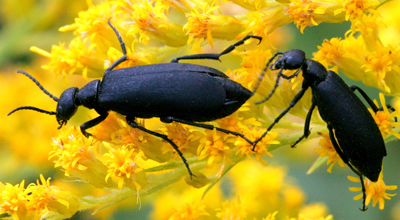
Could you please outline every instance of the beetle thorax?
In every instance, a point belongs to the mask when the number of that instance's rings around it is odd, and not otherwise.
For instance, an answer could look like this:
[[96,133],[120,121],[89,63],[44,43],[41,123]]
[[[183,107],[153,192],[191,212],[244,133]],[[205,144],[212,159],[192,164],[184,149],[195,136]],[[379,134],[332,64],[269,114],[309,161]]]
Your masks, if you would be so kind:
[[318,84],[323,81],[324,81],[327,75],[327,71],[325,67],[321,64],[318,62],[311,60],[307,59],[302,68],[303,76],[306,82],[307,80],[309,84]]
[[98,91],[98,87],[101,81],[99,80],[95,80],[90,82],[80,89],[77,94],[77,102],[87,108],[92,109],[96,107],[97,101]]

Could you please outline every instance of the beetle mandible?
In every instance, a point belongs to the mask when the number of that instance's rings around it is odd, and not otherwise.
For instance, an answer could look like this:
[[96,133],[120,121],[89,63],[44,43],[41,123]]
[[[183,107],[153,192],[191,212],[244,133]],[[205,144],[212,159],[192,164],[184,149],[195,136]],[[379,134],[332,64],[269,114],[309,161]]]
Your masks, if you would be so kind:
[[156,64],[125,68],[113,70],[120,64],[128,59],[125,45],[119,33],[111,23],[109,18],[108,23],[118,38],[123,55],[106,69],[102,80],[93,80],[80,89],[74,87],[66,89],[58,99],[42,87],[38,81],[24,71],[17,71],[29,77],[40,89],[58,103],[55,111],[48,111],[29,106],[25,106],[14,109],[8,115],[20,110],[32,110],[51,115],[55,115],[60,129],[75,113],[80,105],[90,109],[94,109],[100,116],[86,122],[80,126],[81,131],[87,138],[90,134],[86,130],[95,126],[107,118],[109,111],[114,111],[126,117],[127,125],[163,139],[172,145],[183,161],[190,175],[193,175],[186,160],[176,144],[165,135],[147,129],[135,123],[135,118],[149,118],[156,117],[165,123],[177,122],[212,130],[213,129],[243,138],[249,143],[254,144],[242,134],[210,125],[197,123],[210,121],[226,117],[234,112],[244,104],[254,93],[229,78],[219,70],[206,66],[184,63],[179,63],[179,60],[190,59],[208,59],[219,60],[220,56],[229,53],[249,39],[254,38],[261,42],[262,37],[249,35],[229,47],[219,54],[196,54],[174,58],[170,63]]
[[[337,74],[332,71],[327,71],[325,67],[320,63],[314,60],[306,59],[304,51],[298,50],[291,50],[286,52],[277,52],[269,61],[262,72],[253,92],[257,89],[263,77],[268,69],[275,70],[279,70],[274,87],[268,96],[257,104],[267,101],[274,93],[278,85],[280,78],[289,79],[297,76],[301,69],[304,80],[300,91],[291,102],[288,108],[281,113],[267,129],[260,138],[254,141],[254,147],[273,127],[303,96],[309,87],[312,91],[312,104],[309,110],[305,121],[304,134],[291,146],[293,147],[303,139],[308,137],[310,133],[309,127],[313,110],[317,106],[321,117],[327,124],[331,141],[336,151],[341,158],[361,180],[363,196],[363,204],[362,211],[368,210],[365,206],[366,195],[363,180],[363,175],[373,182],[377,181],[382,168],[383,157],[387,155],[384,141],[380,131],[372,116],[360,99],[354,94],[357,89],[363,97],[375,112],[380,110],[367,95],[363,90],[356,86],[349,87]],[[293,75],[283,75],[282,70],[297,70]],[[275,58],[277,60],[270,65]]]

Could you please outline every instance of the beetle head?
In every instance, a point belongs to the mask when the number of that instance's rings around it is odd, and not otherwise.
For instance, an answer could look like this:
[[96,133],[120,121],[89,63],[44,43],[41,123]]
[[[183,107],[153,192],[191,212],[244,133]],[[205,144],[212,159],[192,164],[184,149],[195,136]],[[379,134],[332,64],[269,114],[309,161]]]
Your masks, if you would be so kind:
[[60,126],[58,127],[60,128],[67,123],[68,120],[76,113],[78,106],[75,102],[76,93],[80,90],[76,87],[72,87],[64,91],[61,95],[57,105],[56,114],[57,122],[58,122]]
[[273,69],[280,69],[293,70],[298,69],[302,67],[306,59],[304,51],[296,49],[292,50],[290,50],[284,53],[283,54],[282,56],[278,58],[274,64],[275,68]]
[[45,89],[41,85],[37,80],[27,73],[23,71],[17,71],[18,73],[22,73],[33,81],[41,90],[55,101],[58,102],[57,108],[56,112],[52,111],[48,111],[34,107],[30,106],[23,106],[15,109],[10,112],[7,116],[8,116],[19,110],[31,110],[51,115],[56,115],[57,120],[60,126],[58,127],[59,129],[66,124],[69,119],[74,115],[77,109],[78,105],[80,105],[78,99],[75,104],[75,100],[76,93],[80,90],[75,87],[68,89],[64,91],[59,99],[51,94]]

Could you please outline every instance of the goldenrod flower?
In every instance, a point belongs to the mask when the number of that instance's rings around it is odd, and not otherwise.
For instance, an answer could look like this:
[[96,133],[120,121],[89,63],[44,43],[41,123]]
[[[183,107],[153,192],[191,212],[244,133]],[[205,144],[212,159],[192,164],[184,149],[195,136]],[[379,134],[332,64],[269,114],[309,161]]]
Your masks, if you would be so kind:
[[[270,157],[274,157],[273,156],[268,150],[268,149],[271,144],[279,144],[280,142],[276,140],[276,139],[279,134],[278,132],[272,132],[270,131],[261,141],[261,143],[258,143],[253,150],[253,145],[251,145],[247,142],[245,140],[239,139],[235,142],[235,144],[238,148],[236,152],[236,154],[242,156],[246,155],[250,159],[250,155],[254,154],[257,161],[261,162],[264,166],[268,165],[268,164],[263,158],[262,160],[262,156],[267,155]],[[250,138],[251,140],[255,140],[259,138],[265,131],[266,130],[261,130],[253,128],[253,129],[248,131],[244,133],[246,137]]]
[[400,72],[399,64],[398,59],[400,55],[398,46],[394,47],[390,46],[384,47],[374,48],[375,50],[367,55],[365,59],[365,63],[361,68],[365,68],[365,72],[371,74],[375,82],[377,82],[378,88],[390,93],[391,91],[395,92],[399,90],[397,83],[391,80],[397,80],[397,76]]
[[[396,127],[400,126],[400,122],[395,122],[394,119],[400,116],[399,112],[395,111],[391,113],[387,107],[384,95],[381,93],[379,93],[380,102],[383,109],[376,112],[375,113],[372,109],[368,109],[372,115],[380,130],[383,137],[385,138],[388,134],[392,134],[398,138],[400,139],[400,134],[392,129]],[[376,100],[374,100],[375,106],[379,106]]]
[[375,0],[346,0],[344,1],[343,2],[343,9],[339,9],[334,13],[346,12],[346,16],[345,19],[348,20],[354,20],[361,17],[366,13],[374,11],[373,9],[379,4],[379,1]]
[[62,132],[58,138],[53,139],[53,144],[54,150],[50,152],[50,156],[49,159],[53,159],[56,167],[60,167],[65,171],[65,176],[69,176],[86,181],[98,187],[103,187],[110,186],[110,184],[107,185],[106,182],[101,180],[106,176],[107,168],[97,157],[98,148],[100,143],[95,141],[92,137],[87,138],[75,127],[71,127],[66,131]]
[[[384,208],[385,201],[384,199],[390,200],[391,198],[390,197],[394,196],[397,194],[392,194],[386,193],[386,190],[393,190],[397,189],[397,185],[394,185],[388,186],[384,184],[382,172],[379,177],[377,182],[373,182],[366,178],[364,178],[364,184],[366,192],[366,198],[365,205],[369,205],[370,204],[372,198],[373,203],[372,204],[374,208],[379,201],[379,209],[383,210]],[[358,177],[348,176],[349,181],[360,183],[360,179]],[[349,189],[354,192],[361,191],[361,187],[350,187]],[[354,197],[354,200],[358,200],[362,198],[363,194],[362,193]]]
[[333,215],[330,215],[329,216],[327,207],[324,204],[318,203],[314,204],[311,204],[306,206],[301,209],[297,219],[300,220],[333,220]]
[[246,210],[245,212],[245,207],[242,205],[239,197],[236,197],[238,198],[232,201],[226,201],[223,203],[222,204],[222,208],[218,208],[217,211],[216,217],[217,217],[222,220],[229,219],[246,219],[247,215]]
[[122,148],[115,149],[108,144],[104,143],[111,152],[104,154],[105,165],[108,167],[107,175],[104,180],[107,182],[109,178],[114,179],[118,182],[118,188],[122,189],[124,185],[133,190],[140,190],[147,182],[146,175],[142,168],[139,167],[138,163],[138,159],[142,156],[133,149],[129,149],[125,144]]
[[227,163],[233,163],[229,158],[229,156],[233,150],[228,143],[232,141],[228,135],[219,132],[215,130],[210,131],[206,131],[206,136],[200,139],[199,146],[197,152],[198,158],[199,160],[207,158],[207,166],[213,166],[218,163],[221,163],[220,169],[218,172],[219,175],[221,175]]
[[[178,146],[180,151],[186,155],[189,155],[186,153],[190,153],[193,155],[197,155],[197,148],[199,144],[199,139],[204,137],[204,133],[197,128],[190,126],[181,124],[181,123],[174,122],[166,125],[165,131],[168,136],[168,138],[174,142]],[[165,142],[162,148],[163,154],[170,153],[174,155],[174,158],[180,161],[181,159],[174,148],[167,142]]]
[[[207,43],[213,47],[213,38],[219,38],[223,39],[232,40],[242,31],[243,25],[241,21],[232,16],[223,15],[217,16],[213,14],[213,11],[219,8],[219,6],[214,6],[214,2],[210,5],[206,2],[203,3],[202,11],[200,12],[195,8],[193,12],[185,14],[188,20],[187,24],[183,27],[187,32],[189,36],[188,45],[195,41],[191,51],[201,52],[200,47],[203,41],[206,40]],[[226,32],[227,29],[230,32]]]
[[327,23],[339,22],[343,20],[342,16],[341,16],[334,12],[341,6],[337,2],[328,0],[326,1],[321,1],[299,0],[294,0],[289,4],[287,12],[298,28],[300,27],[301,34],[307,26],[315,25],[316,26],[322,22],[329,22]]
[[26,190],[29,196],[28,197],[27,208],[31,210],[36,212],[40,216],[45,216],[49,211],[58,213],[65,216],[70,216],[74,214],[79,208],[78,198],[73,194],[67,191],[63,191],[56,187],[50,185],[50,177],[46,180],[43,175],[40,175],[40,183],[38,179],[36,184],[29,184]]
[[28,210],[26,206],[27,198],[28,194],[25,190],[24,183],[25,185],[25,183],[24,179],[21,183],[14,186],[8,183],[4,184],[0,182],[0,188],[1,192],[0,197],[0,213],[4,214],[5,213],[9,214],[10,215],[15,219],[24,219],[25,216],[28,216]]
[[330,174],[331,172],[333,167],[336,162],[338,162],[339,166],[344,167],[345,167],[345,165],[343,161],[340,157],[333,146],[330,138],[328,134],[320,133],[318,133],[319,135],[323,137],[319,142],[320,148],[316,148],[315,147],[314,152],[318,153],[320,157],[328,157],[327,164],[328,165],[330,165],[327,170]]
[[[363,16],[356,22],[355,27],[343,40],[334,38],[329,41],[325,40],[322,46],[318,47],[319,51],[314,54],[315,59],[328,67],[332,68],[336,72],[340,70],[349,77],[355,80],[360,80],[369,86],[373,86],[390,93],[398,93],[400,90],[398,84],[400,68],[399,57],[400,55],[398,46],[393,46],[389,43],[388,45],[383,45],[379,38],[378,32],[380,24],[379,15],[372,14],[367,16]],[[354,34],[359,32],[361,35],[356,37]]]
[[276,212],[270,213],[266,216],[268,217],[262,218],[262,220],[276,220],[276,216],[278,213],[278,211],[274,211]]
[[201,205],[197,204],[193,201],[192,202],[184,204],[183,206],[179,207],[174,210],[174,214],[168,219],[173,220],[195,220],[205,216],[209,216],[209,215],[205,209],[206,207],[205,205]]
[[247,21],[245,27],[246,27],[245,31],[238,37],[240,38],[250,33],[252,33],[255,35],[264,37],[265,40],[268,40],[268,35],[274,31],[277,28],[291,22],[291,18],[285,15],[285,11],[283,6],[276,3],[275,7],[272,7],[265,11],[259,11],[251,12],[247,13]]
[[150,41],[149,35],[153,36],[169,46],[175,47],[179,47],[185,45],[187,38],[184,33],[182,25],[171,22],[166,15],[165,12],[166,9],[164,4],[160,1],[149,2],[149,1],[144,0],[137,4],[131,5],[132,15],[131,17],[136,25],[132,25],[130,29],[127,33],[128,35],[133,34],[140,33],[139,42],[146,44]]
[[0,214],[9,214],[15,219],[40,219],[46,216],[59,215],[69,217],[79,210],[78,198],[70,192],[60,190],[60,189],[54,186],[50,186],[50,178],[46,180],[41,174],[40,176],[41,184],[38,179],[37,184],[29,184],[25,189],[24,185],[25,183],[24,179],[21,183],[14,186],[8,183],[4,184],[0,182]]

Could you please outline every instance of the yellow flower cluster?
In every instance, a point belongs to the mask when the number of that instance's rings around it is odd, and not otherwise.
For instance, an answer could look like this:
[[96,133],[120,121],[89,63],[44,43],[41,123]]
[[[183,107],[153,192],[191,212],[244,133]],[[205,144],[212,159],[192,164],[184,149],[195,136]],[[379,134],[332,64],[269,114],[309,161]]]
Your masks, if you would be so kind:
[[[332,219],[324,205],[304,205],[305,196],[301,190],[285,181],[286,173],[281,167],[267,166],[274,149],[292,144],[303,134],[304,121],[313,96],[308,91],[304,97],[255,148],[242,138],[211,130],[175,123],[164,124],[157,119],[135,119],[138,125],[166,136],[178,146],[195,176],[189,176],[180,156],[170,143],[141,130],[130,127],[122,116],[112,112],[102,123],[88,130],[93,136],[86,138],[79,129],[73,126],[61,131],[58,137],[52,140],[53,151],[48,150],[49,158],[69,178],[103,190],[105,194],[95,198],[89,195],[81,197],[52,185],[41,176],[41,183],[24,186],[24,181],[16,185],[0,183],[0,214],[9,215],[16,219],[66,218],[81,210],[99,206],[107,206],[130,197],[139,199],[174,184],[179,186],[156,199],[152,216],[156,219],[284,219]],[[391,43],[394,38],[382,37],[386,25],[394,25],[381,15],[386,10],[382,1],[372,0],[310,0],[246,1],[185,0],[181,1],[129,0],[108,0],[97,3],[87,0],[88,10],[80,11],[74,23],[60,28],[62,32],[72,31],[75,37],[68,43],[53,45],[50,52],[34,46],[30,49],[50,60],[43,68],[53,73],[65,76],[73,74],[81,75],[84,79],[102,77],[105,69],[122,56],[120,43],[107,22],[110,18],[126,45],[128,59],[115,68],[122,68],[167,62],[180,55],[207,52],[218,53],[231,44],[249,34],[263,36],[263,41],[258,45],[251,40],[230,54],[220,59],[230,67],[225,72],[228,77],[251,90],[257,81],[260,73],[273,53],[275,39],[271,35],[280,27],[293,22],[302,34],[310,26],[316,26],[324,22],[339,23],[350,20],[351,28],[343,39],[337,38],[325,40],[314,55],[315,59],[335,71],[339,70],[351,78],[395,95],[399,94],[400,71],[398,45]],[[257,140],[298,92],[302,82],[302,77],[280,82],[277,90],[266,105],[254,105],[256,101],[270,93],[275,84],[276,72],[268,71],[254,97],[230,116],[208,123],[214,126],[243,134],[250,140]],[[326,159],[319,159],[314,167],[320,166],[327,161],[329,173],[335,163],[345,165],[333,148],[326,132],[326,124],[314,113],[312,120],[312,132],[321,134],[320,147],[314,151]],[[400,115],[387,105],[381,93],[380,100],[383,111],[371,112],[384,137],[400,137],[394,119]],[[384,209],[384,200],[394,196],[385,190],[394,190],[397,186],[385,186],[382,173],[378,182],[372,184],[368,179],[364,180],[368,205],[372,199],[374,207],[379,201],[379,208]],[[231,181],[235,194],[231,196],[222,195],[220,180],[224,176]],[[252,163],[241,167],[237,164],[246,158],[260,162],[263,166]],[[202,201],[197,189],[210,184]],[[189,189],[176,183],[185,176],[186,185],[195,187]],[[13,140],[13,146],[24,140]],[[350,190],[360,191],[359,187]]]
[[[231,172],[229,172],[223,182],[215,185],[213,190],[202,196],[203,192],[190,188],[175,188],[171,190],[163,192],[156,198],[154,210],[151,215],[152,219],[158,219],[162,220],[173,219],[269,219],[299,219],[332,219],[332,215],[329,215],[326,206],[321,204],[311,204],[305,205],[305,196],[303,191],[296,186],[285,181],[288,177],[286,171],[281,167],[269,166],[265,167],[250,160],[238,164]],[[233,183],[233,193],[228,195],[224,194],[223,185],[227,182]]]
[[25,180],[14,186],[10,184],[6,184],[0,183],[0,202],[1,200],[0,212],[9,214],[15,219],[39,219],[45,217],[61,216],[68,217],[72,215],[79,210],[79,205],[78,198],[73,194],[67,191],[63,191],[55,186],[50,186],[50,178],[46,180],[41,174],[40,178],[40,182],[29,184],[25,189]]

